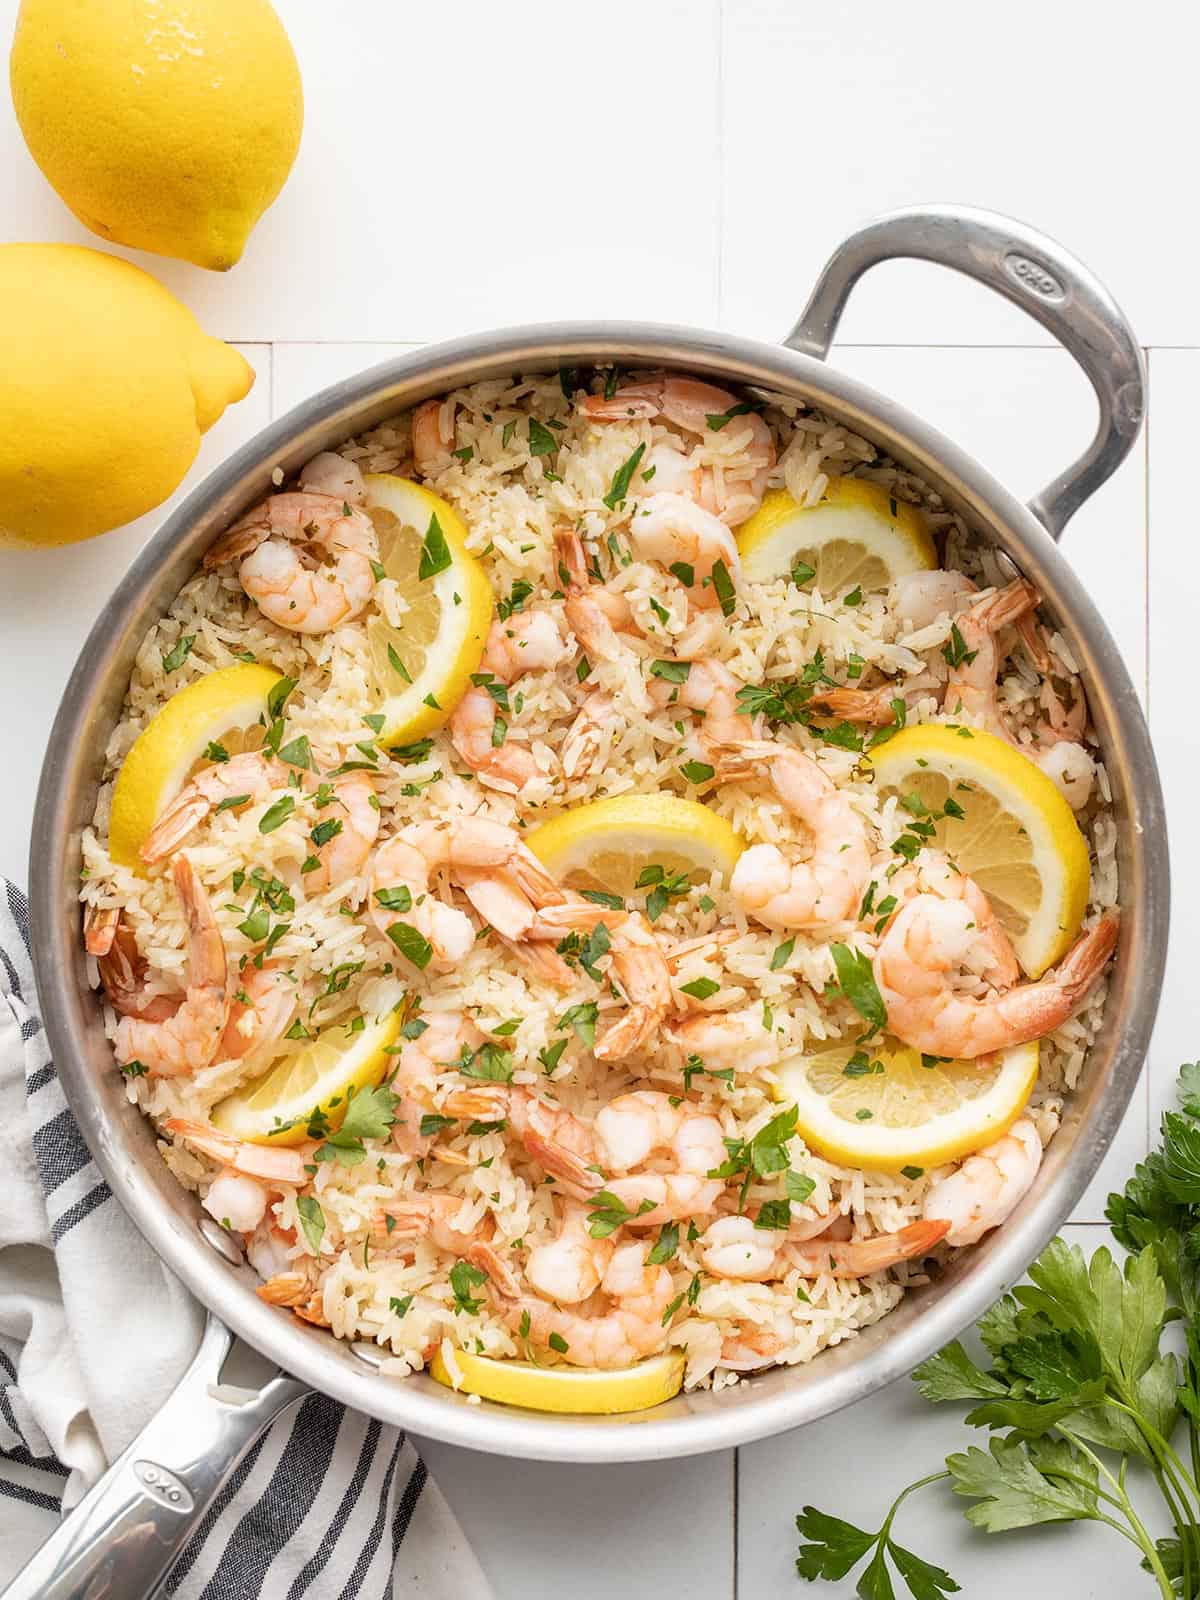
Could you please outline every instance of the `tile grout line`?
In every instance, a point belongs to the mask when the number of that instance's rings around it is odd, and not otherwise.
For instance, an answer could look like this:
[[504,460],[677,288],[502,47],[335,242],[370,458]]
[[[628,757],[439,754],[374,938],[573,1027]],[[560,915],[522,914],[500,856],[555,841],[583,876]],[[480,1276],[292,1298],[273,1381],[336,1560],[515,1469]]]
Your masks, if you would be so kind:
[[[1152,600],[1151,519],[1151,452],[1150,448],[1152,375],[1151,370],[1152,346],[1145,349],[1146,376],[1145,415],[1142,444],[1144,464],[1144,559],[1145,581],[1144,660],[1145,713],[1147,729],[1152,733],[1151,670],[1152,650],[1151,613]],[[1145,1149],[1148,1155],[1153,1146],[1153,1121],[1152,1062],[1149,1048],[1143,1068],[1145,1136]]]
[[732,1474],[733,1502],[732,1529],[733,1556],[732,1563],[732,1600],[739,1600],[739,1511],[740,1489],[740,1448],[735,1446],[733,1451]]
[[725,90],[723,64],[724,22],[724,0],[715,0],[715,89],[716,97],[715,116],[716,158],[718,178],[715,203],[716,243],[714,269],[714,305],[715,327],[723,327],[723,266],[725,211],[724,196],[725,176],[724,145],[724,94]]

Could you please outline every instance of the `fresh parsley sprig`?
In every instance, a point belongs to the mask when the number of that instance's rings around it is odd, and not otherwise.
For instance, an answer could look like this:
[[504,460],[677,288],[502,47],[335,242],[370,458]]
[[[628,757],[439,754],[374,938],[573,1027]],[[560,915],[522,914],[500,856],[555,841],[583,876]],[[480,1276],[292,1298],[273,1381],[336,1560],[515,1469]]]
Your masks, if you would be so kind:
[[[1110,1195],[1106,1213],[1116,1243],[1130,1253],[1122,1267],[1104,1245],[1087,1259],[1078,1247],[1055,1238],[1029,1270],[1029,1280],[990,1308],[977,1327],[991,1364],[983,1367],[958,1340],[918,1367],[913,1377],[925,1400],[968,1405],[966,1424],[991,1431],[990,1440],[946,1456],[944,1468],[904,1488],[876,1534],[807,1506],[796,1521],[803,1537],[796,1568],[804,1579],[841,1579],[868,1556],[857,1590],[867,1600],[895,1600],[889,1560],[915,1600],[936,1600],[959,1589],[950,1575],[894,1543],[891,1531],[897,1508],[915,1488],[948,1480],[970,1523],[990,1534],[1057,1522],[1089,1521],[1107,1525],[1135,1546],[1161,1600],[1200,1600],[1200,1063],[1184,1065],[1179,1076],[1180,1110],[1164,1116],[1159,1147],[1135,1171],[1122,1192]],[[1130,1461],[1141,1462],[1158,1490],[1173,1531],[1154,1540],[1126,1485]],[[1178,1321],[1183,1326],[1184,1354],[1163,1349],[1164,1334]],[[1181,1425],[1188,1435],[1182,1455],[1172,1442]],[[1120,1578],[1113,1591],[1130,1594],[1132,1579]]]

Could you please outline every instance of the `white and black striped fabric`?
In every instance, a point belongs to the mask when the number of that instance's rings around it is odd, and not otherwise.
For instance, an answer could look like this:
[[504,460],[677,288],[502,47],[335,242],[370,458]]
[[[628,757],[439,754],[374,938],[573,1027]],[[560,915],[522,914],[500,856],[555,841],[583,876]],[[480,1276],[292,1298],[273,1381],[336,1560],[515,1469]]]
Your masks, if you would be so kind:
[[[0,878],[0,1305],[0,1588],[156,1410],[194,1356],[204,1315],[146,1245],[114,1200],[79,1133],[62,1093],[39,1018],[30,959],[26,902],[18,890]],[[270,1427],[228,1480],[159,1592],[188,1600],[316,1600],[378,1600],[419,1595],[424,1600],[490,1600],[491,1591],[452,1513],[405,1435],[316,1394]]]

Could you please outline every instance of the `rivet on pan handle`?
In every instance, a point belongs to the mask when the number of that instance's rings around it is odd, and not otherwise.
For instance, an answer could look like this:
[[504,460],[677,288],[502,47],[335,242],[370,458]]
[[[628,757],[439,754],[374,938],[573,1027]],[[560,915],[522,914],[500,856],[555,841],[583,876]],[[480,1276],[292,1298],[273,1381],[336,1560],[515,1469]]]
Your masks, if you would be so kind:
[[823,270],[806,307],[784,344],[821,360],[826,357],[853,286],[868,268],[892,258],[922,259],[951,268],[1000,293],[1039,321],[1075,358],[1093,386],[1100,410],[1098,429],[1086,452],[1030,503],[1030,508],[1056,540],[1073,514],[1113,472],[1134,445],[1144,416],[1145,373],[1142,355],[1127,319],[1102,284],[1078,261],[1053,240],[1020,222],[986,211],[946,204],[889,212],[851,235],[835,252]]
[[229,1473],[271,1421],[310,1392],[307,1385],[281,1373],[242,1405],[219,1399],[211,1393],[234,1337],[222,1323],[210,1316],[197,1356],[162,1408],[3,1592],[2,1600],[142,1600],[154,1593]]

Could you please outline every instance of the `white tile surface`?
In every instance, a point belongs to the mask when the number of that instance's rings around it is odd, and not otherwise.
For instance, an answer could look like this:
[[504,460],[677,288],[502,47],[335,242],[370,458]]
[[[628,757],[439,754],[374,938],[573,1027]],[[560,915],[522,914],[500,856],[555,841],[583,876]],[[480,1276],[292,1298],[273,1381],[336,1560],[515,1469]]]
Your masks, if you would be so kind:
[[1180,1063],[1200,1057],[1200,1037],[1195,1010],[1184,998],[1195,990],[1197,914],[1200,907],[1200,863],[1195,846],[1197,831],[1196,779],[1200,768],[1200,728],[1189,704],[1190,670],[1184,662],[1200,601],[1200,581],[1191,558],[1199,526],[1190,479],[1195,458],[1194,433],[1200,366],[1200,349],[1151,352],[1153,426],[1150,432],[1149,501],[1152,535],[1150,554],[1151,727],[1166,799],[1172,859],[1172,926],[1163,1003],[1153,1038],[1150,1061],[1151,1116],[1155,1128],[1163,1111],[1174,1107],[1173,1080]]
[[[1192,271],[1199,225],[1177,190],[1180,108],[1192,104],[1197,15],[1168,0],[1093,4],[1085,28],[1072,6],[1042,8],[1035,21],[936,0],[906,9],[866,0],[852,14],[761,0],[613,0],[599,8],[531,0],[516,13],[479,0],[425,10],[364,0],[277,0],[306,74],[307,124],[302,155],[283,195],[255,233],[243,263],[226,277],[130,252],[194,308],[212,333],[246,341],[261,381],[209,436],[185,489],[245,438],[317,389],[417,342],[504,324],[568,315],[664,318],[779,338],[794,319],[824,258],[848,229],[885,208],[940,197],[1007,210],[1055,234],[1099,270],[1150,345],[1200,344]],[[503,1600],[517,1597],[748,1600],[809,1592],[795,1578],[793,1517],[802,1504],[883,1511],[890,1486],[962,1441],[959,1423],[916,1402],[906,1381],[846,1414],[738,1454],[669,1463],[596,1469],[509,1463],[431,1443],[429,1460]],[[1106,1191],[1146,1149],[1146,1113],[1166,1105],[1176,1063],[1200,1051],[1189,1005],[1191,930],[1200,881],[1185,857],[1200,750],[1183,651],[1200,606],[1192,559],[1192,418],[1200,385],[1200,350],[1153,350],[1149,474],[1141,450],[1069,529],[1064,549],[1089,585],[1151,707],[1175,844],[1175,934],[1150,1071],[1105,1168],[1076,1215],[1098,1219]],[[927,266],[896,264],[875,272],[853,297],[836,363],[926,416],[1028,497],[1088,441],[1094,409],[1085,383],[1039,327],[974,286]],[[29,818],[47,727],[87,626],[166,508],[115,535],[61,552],[0,554],[0,717],[7,780],[0,787],[0,871],[23,880]],[[1138,1592],[1139,1575],[1103,1535],[1071,1529],[992,1543],[973,1535],[936,1494],[905,1513],[905,1533],[917,1551],[945,1562],[974,1600],[1048,1599],[1069,1590],[1081,1600]],[[33,166],[0,94],[0,237],[95,241],[71,218]],[[0,25],[10,24],[18,0],[0,0]],[[628,85],[649,86],[636,110]]]
[[[516,12],[483,0],[459,0],[452,8],[394,5],[372,0],[279,0],[306,83],[306,124],[300,156],[283,194],[259,226],[241,263],[227,276],[126,251],[184,298],[211,332],[228,339],[430,339],[492,326],[567,316],[632,316],[711,325],[717,310],[717,0],[613,0],[587,8],[530,0]],[[32,165],[4,95],[0,104],[0,164],[20,231],[32,236],[95,242],[66,212]],[[680,134],[665,166],[648,159],[648,118],[631,115],[620,88],[631,61],[655,64],[650,122]],[[15,0],[3,0],[0,16],[15,12]]]
[[[831,1418],[739,1451],[738,1594],[751,1600],[812,1596],[812,1600],[852,1600],[856,1574],[836,1584],[801,1585],[796,1581],[794,1563],[799,1540],[793,1519],[807,1503],[870,1530],[878,1527],[898,1490],[918,1477],[941,1469],[946,1454],[976,1444],[986,1448],[987,1432],[963,1426],[964,1406],[926,1404],[906,1377],[868,1400]],[[961,1503],[942,1483],[916,1493],[901,1510],[894,1529],[897,1540],[919,1556],[946,1568],[972,1600],[1050,1600],[1139,1600],[1146,1593],[1136,1551],[1105,1529],[1070,1525],[993,1538],[975,1531],[961,1516]],[[1088,1252],[1108,1236],[1099,1227],[1070,1226],[1064,1233]]]
[[[1174,0],[1143,0],[1134,13],[1116,0],[1041,6],[1033,13],[931,0],[911,7],[866,0],[851,9],[724,0],[722,323],[740,331],[780,338],[796,319],[820,265],[846,233],[880,211],[922,202],[953,201],[1009,213],[1060,239],[1102,274],[1147,343],[1200,343],[1200,307],[1193,290],[1198,227],[1195,207],[1173,203],[1168,173],[1193,139],[1181,109],[1194,101],[1193,67],[1200,16]],[[931,266],[910,263],[881,266],[856,290],[841,336],[859,343],[1050,343],[1040,327],[976,286]]]
[[[421,1446],[431,1470],[456,1511],[499,1600],[616,1600],[672,1600],[727,1600],[734,1594],[733,1451],[681,1460],[602,1467],[506,1461],[424,1440]],[[746,1600],[767,1600],[768,1590],[741,1589]]]

